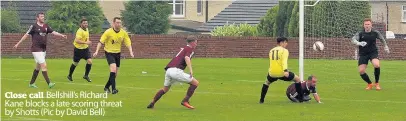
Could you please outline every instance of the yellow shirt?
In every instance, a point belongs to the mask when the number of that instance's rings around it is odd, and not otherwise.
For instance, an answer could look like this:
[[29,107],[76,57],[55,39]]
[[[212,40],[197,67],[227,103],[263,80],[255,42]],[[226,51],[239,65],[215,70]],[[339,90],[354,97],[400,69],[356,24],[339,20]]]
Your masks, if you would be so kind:
[[80,40],[85,42],[89,41],[89,32],[87,28],[85,29],[87,30],[83,30],[82,28],[79,28],[76,33],[76,35],[75,39],[73,43],[76,48],[80,49],[84,49],[88,48],[88,45],[86,44],[80,44],[75,41],[76,40]]
[[270,60],[269,75],[272,77],[283,77],[284,75],[284,70],[287,69],[287,62],[289,54],[289,51],[286,49],[280,46],[279,46],[270,50],[269,55]]
[[122,29],[121,28],[119,32],[114,31],[113,27],[105,31],[101,37],[100,42],[100,43],[104,44],[104,49],[106,52],[113,53],[120,53],[121,51],[121,46],[124,41],[124,43],[126,46],[130,46],[131,45],[131,41],[126,31]]

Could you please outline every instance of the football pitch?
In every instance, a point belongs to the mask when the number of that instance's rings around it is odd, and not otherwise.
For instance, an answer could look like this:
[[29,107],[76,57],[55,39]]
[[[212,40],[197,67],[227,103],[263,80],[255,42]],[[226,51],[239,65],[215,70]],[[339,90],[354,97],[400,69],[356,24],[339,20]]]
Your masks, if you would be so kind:
[[[175,84],[157,103],[154,109],[147,109],[146,107],[157,91],[163,86],[164,76],[164,68],[170,59],[122,59],[120,69],[116,80],[119,93],[115,95],[109,94],[107,101],[122,101],[122,107],[111,107],[105,108],[105,116],[74,116],[70,115],[58,116],[6,116],[4,111],[5,101],[5,92],[29,93],[33,92],[82,91],[102,92],[108,77],[109,72],[107,63],[105,59],[94,59],[90,76],[93,82],[89,83],[82,78],[85,66],[85,60],[80,62],[73,75],[74,82],[70,82],[66,79],[72,59],[47,59],[49,77],[57,85],[52,89],[48,89],[41,72],[38,76],[36,83],[39,88],[28,88],[28,84],[31,77],[34,65],[34,59],[1,59],[1,74],[2,108],[1,120],[61,120],[65,121],[88,120],[141,121],[145,120],[198,121],[206,121],[211,120],[224,121],[249,120],[253,121],[262,120],[289,120],[312,121],[316,120],[331,121],[356,121],[360,120],[389,121],[406,121],[406,67],[406,61],[395,61],[381,60],[381,91],[371,90],[365,90],[366,84],[358,75],[357,60],[337,60],[305,59],[305,77],[313,73],[318,79],[317,91],[321,98],[322,104],[318,104],[313,99],[309,102],[299,104],[290,102],[285,95],[286,87],[293,82],[278,81],[271,84],[264,104],[259,104],[260,90],[266,78],[269,63],[269,59],[229,58],[196,58],[192,60],[194,75],[200,83],[190,102],[197,109],[191,110],[179,105],[185,95],[188,88],[187,84]],[[289,59],[289,69],[298,75],[298,59]],[[42,99],[46,101],[64,100],[69,101],[99,101],[105,99]],[[374,80],[373,67],[369,63],[367,72],[373,82]],[[20,99],[7,99],[16,101]]]

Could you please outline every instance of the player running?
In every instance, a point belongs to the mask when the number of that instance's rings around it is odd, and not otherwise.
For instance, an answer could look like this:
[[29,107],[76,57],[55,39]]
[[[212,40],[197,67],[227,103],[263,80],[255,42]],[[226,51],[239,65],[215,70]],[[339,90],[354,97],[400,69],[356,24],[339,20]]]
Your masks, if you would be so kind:
[[47,83],[49,88],[50,88],[54,87],[55,83],[51,83],[51,82],[48,76],[47,65],[45,59],[46,55],[47,35],[51,33],[52,34],[56,36],[62,37],[66,39],[68,37],[55,31],[53,31],[51,27],[45,23],[45,14],[41,12],[36,15],[36,23],[30,26],[28,30],[21,39],[13,48],[17,48],[21,42],[23,42],[30,34],[32,37],[32,42],[31,51],[35,60],[36,64],[36,66],[33,72],[32,78],[30,82],[29,87],[34,88],[38,88],[35,84],[36,79],[41,68],[44,77]]
[[[320,100],[320,98],[316,91],[316,87],[317,79],[315,76],[312,75],[308,77],[308,80],[303,83],[301,83],[302,91],[304,95],[303,101],[310,101],[311,99],[309,95],[312,93],[315,99],[318,103],[323,103]],[[290,84],[292,85],[288,86],[287,91],[286,89],[286,94],[288,98],[289,99],[293,102],[300,102],[298,98],[297,99],[298,93],[299,92],[297,92],[294,84]]]
[[359,58],[358,62],[359,72],[361,77],[364,81],[368,83],[367,87],[364,89],[368,90],[372,89],[373,86],[371,81],[369,77],[366,72],[368,61],[371,61],[374,67],[375,83],[376,90],[381,90],[381,88],[379,84],[380,74],[380,62],[378,56],[378,49],[376,43],[376,39],[379,39],[384,46],[384,50],[389,54],[390,53],[389,48],[384,38],[380,32],[373,29],[372,28],[372,24],[371,19],[367,18],[365,19],[364,20],[364,30],[358,32],[354,35],[352,39],[352,43],[358,46],[359,46]]
[[[146,107],[150,109],[153,108],[155,104],[164,94],[168,92],[172,84],[176,82],[188,83],[190,85],[185,97],[180,104],[190,109],[194,109],[194,107],[189,104],[189,100],[192,96],[199,83],[197,79],[193,77],[193,73],[191,59],[194,53],[194,49],[195,49],[197,45],[197,41],[195,37],[191,36],[188,36],[186,40],[188,44],[182,48],[181,48],[180,52],[178,52],[176,56],[172,58],[172,59],[165,68],[166,71],[165,76],[164,87],[158,91],[152,101],[152,102]],[[187,66],[188,67],[190,74],[185,73],[184,70]]]
[[89,36],[88,23],[87,19],[83,18],[81,21],[80,28],[77,30],[75,39],[73,43],[74,47],[74,51],[73,62],[70,67],[69,73],[68,77],[67,75],[68,80],[73,81],[72,76],[73,73],[77,65],[81,59],[85,59],[87,62],[84,77],[83,75],[83,79],[88,80],[86,81],[91,82],[91,80],[88,76],[92,66],[92,61],[89,46],[91,43],[90,39],[89,41]]
[[270,61],[270,65],[269,70],[267,76],[267,81],[263,84],[261,92],[261,95],[259,103],[264,103],[264,99],[268,90],[270,84],[278,80],[278,79],[282,80],[287,81],[295,80],[295,86],[296,90],[300,90],[298,92],[297,98],[301,103],[303,100],[303,94],[302,89],[300,83],[301,82],[299,77],[297,76],[292,72],[291,72],[287,69],[288,67],[287,63],[289,54],[289,52],[286,48],[288,44],[288,39],[284,37],[279,37],[278,36],[277,41],[278,46],[270,50],[269,55]]

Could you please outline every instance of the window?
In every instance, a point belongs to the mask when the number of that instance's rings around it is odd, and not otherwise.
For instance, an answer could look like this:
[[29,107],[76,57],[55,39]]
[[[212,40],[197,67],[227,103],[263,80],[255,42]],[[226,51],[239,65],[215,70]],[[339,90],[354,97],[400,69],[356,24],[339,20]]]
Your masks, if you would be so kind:
[[406,6],[402,6],[402,22],[406,22]]
[[171,16],[174,17],[185,17],[185,12],[184,14],[185,8],[185,1],[183,0],[170,0],[169,4],[171,4],[173,8],[173,12]]
[[201,0],[197,0],[197,13],[198,15],[202,15],[203,3],[203,1]]

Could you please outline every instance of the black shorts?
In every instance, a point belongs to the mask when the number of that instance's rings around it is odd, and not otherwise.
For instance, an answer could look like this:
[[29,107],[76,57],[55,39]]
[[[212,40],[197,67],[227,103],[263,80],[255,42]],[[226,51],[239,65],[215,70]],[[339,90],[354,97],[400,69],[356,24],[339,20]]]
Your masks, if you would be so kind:
[[113,63],[115,63],[117,67],[120,67],[120,61],[121,53],[111,53],[105,52],[105,54],[107,61],[109,65]]
[[268,73],[267,76],[267,80],[272,83],[273,82],[278,80],[278,79],[286,81],[290,81],[294,79],[295,75],[294,73],[289,71],[289,77],[284,77],[286,76],[280,77],[271,77]]
[[376,51],[374,52],[372,52],[364,55],[360,55],[358,61],[358,65],[364,64],[368,65],[368,61],[372,61],[372,59],[379,59],[378,56],[378,52]]
[[91,56],[89,48],[83,49],[74,48],[74,53],[73,60],[74,62],[78,62],[82,59],[86,60],[91,58]]

